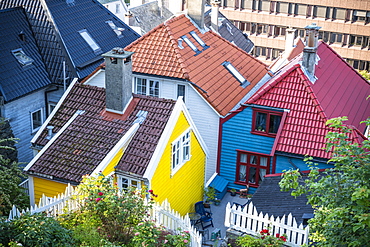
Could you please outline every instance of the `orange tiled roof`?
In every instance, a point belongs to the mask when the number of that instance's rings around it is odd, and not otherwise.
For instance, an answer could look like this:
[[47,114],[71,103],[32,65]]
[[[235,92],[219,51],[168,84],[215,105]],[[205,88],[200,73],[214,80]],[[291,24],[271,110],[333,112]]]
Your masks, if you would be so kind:
[[[267,67],[264,64],[212,31],[208,31],[202,34],[185,15],[180,15],[158,26],[125,48],[127,50],[135,53],[133,56],[133,72],[183,79],[190,81],[196,85],[195,89],[223,116],[227,114],[231,109],[239,103],[242,99],[268,71]],[[241,87],[239,81],[221,64],[226,61],[230,62],[251,84],[245,88]],[[197,55],[184,41],[182,45],[184,48],[180,49],[178,45],[178,40],[185,34],[193,44],[202,52]],[[193,30],[206,44],[210,48],[205,49],[189,34]]]

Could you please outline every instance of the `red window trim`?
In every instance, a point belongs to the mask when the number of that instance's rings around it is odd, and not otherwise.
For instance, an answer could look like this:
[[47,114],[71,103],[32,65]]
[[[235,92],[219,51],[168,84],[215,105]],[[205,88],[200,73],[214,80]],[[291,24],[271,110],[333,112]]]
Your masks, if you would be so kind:
[[[253,108],[252,127],[251,133],[253,134],[270,137],[276,137],[277,133],[270,133],[268,132],[270,123],[269,118],[270,120],[270,115],[283,116],[283,112],[272,111],[261,109]],[[266,131],[259,131],[255,129],[256,127],[256,118],[257,112],[265,113],[267,114],[266,125]],[[281,125],[281,120],[280,123]]]
[[[255,167],[256,169],[256,174],[258,174],[260,169],[259,158],[258,160],[258,164],[249,164],[249,159],[251,155],[262,157],[266,157],[267,159],[267,164],[266,168],[261,168],[266,170],[266,175],[270,174],[270,170],[271,156],[269,155],[264,154],[255,152],[251,152],[237,149],[236,171],[235,180],[234,184],[245,185],[250,185],[248,186],[257,188],[259,186],[258,181],[259,183],[259,178],[256,179],[255,183],[249,183],[247,177],[250,177],[248,176],[247,176],[249,169],[249,167]],[[246,181],[240,181],[239,179],[240,165],[241,165],[243,165],[247,167],[246,177]],[[240,159],[240,154],[246,154],[247,156],[247,163],[243,163],[241,164]]]

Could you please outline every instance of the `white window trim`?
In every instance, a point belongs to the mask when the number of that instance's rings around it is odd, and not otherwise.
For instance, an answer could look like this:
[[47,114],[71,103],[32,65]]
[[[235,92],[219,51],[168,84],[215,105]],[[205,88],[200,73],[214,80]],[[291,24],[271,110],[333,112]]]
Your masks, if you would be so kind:
[[178,95],[178,85],[181,85],[185,87],[185,96],[183,97],[183,101],[186,102],[188,94],[188,88],[186,84],[180,83],[176,83],[175,86],[175,92],[174,99],[176,99],[177,101]]
[[53,109],[55,109],[57,104],[58,103],[53,102],[49,102],[48,105],[48,114],[49,116],[52,112],[51,108],[53,105]]
[[125,176],[119,175],[117,175],[118,184],[118,188],[121,190],[123,189],[122,184],[122,179],[127,179],[128,181],[128,185],[129,187],[132,186],[132,181],[133,181],[137,182],[138,186],[136,188],[140,190],[141,190],[141,182],[140,180]]
[[[171,147],[171,176],[173,176],[176,172],[180,170],[183,165],[191,159],[191,132],[192,134],[191,128],[188,128],[187,130],[182,133],[179,137],[172,142]],[[187,134],[189,133],[189,140],[188,138],[189,144],[189,154],[187,159],[184,159],[183,155],[184,145],[183,146],[184,143],[180,140]],[[179,155],[178,153],[179,158],[179,162],[174,168],[173,153],[173,146],[178,142],[180,142],[179,149]]]
[[101,48],[100,47],[92,37],[86,29],[85,29],[78,31],[83,39],[84,39],[95,53],[101,52]]
[[[34,111],[30,112],[31,127],[32,133],[33,133],[39,130],[43,123],[43,112],[42,108],[40,108]],[[41,125],[39,127],[35,128],[34,129],[33,122],[33,113],[37,112],[40,111],[41,115]]]
[[[155,97],[161,97],[161,90],[162,84],[161,80],[151,78],[141,77],[136,77],[136,75],[133,79],[133,90],[135,94],[139,94],[137,90],[137,79],[141,79],[146,80],[146,90],[145,95]],[[150,81],[157,81],[158,83],[158,96],[156,96],[150,95]]]

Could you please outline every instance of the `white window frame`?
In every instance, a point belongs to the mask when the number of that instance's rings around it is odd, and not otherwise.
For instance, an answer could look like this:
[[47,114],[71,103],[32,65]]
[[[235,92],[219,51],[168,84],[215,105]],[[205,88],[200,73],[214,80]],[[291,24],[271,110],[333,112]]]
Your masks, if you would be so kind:
[[187,88],[186,84],[181,84],[180,82],[179,84],[175,84],[175,98],[178,99],[179,95],[179,86],[183,86],[184,88],[184,92],[183,101],[186,102],[186,98],[188,93],[187,92]]
[[100,47],[92,37],[86,29],[84,29],[79,31],[78,31],[83,39],[84,39],[95,53],[97,53],[101,52],[101,48]]
[[24,66],[32,64],[34,61],[33,59],[26,55],[22,48],[20,48],[18,49],[12,50],[12,53],[13,55],[22,66]]
[[[134,77],[134,93],[142,95],[144,95],[156,97],[160,97],[160,95],[161,81],[153,79],[144,78],[140,77]],[[143,92],[138,92],[138,80],[146,81],[145,82],[145,93]],[[156,89],[152,87],[150,87],[151,82],[156,82],[158,86],[158,94],[156,94],[152,92],[153,90],[156,91]]]
[[[129,177],[124,176],[120,175],[117,175],[118,184],[118,188],[121,190],[123,190],[129,187],[134,187],[138,189],[139,190],[141,190],[141,182],[140,180]],[[123,185],[123,179],[126,179],[127,181],[127,187],[124,188]],[[133,183],[136,183],[137,185],[138,186],[134,186]]]
[[177,139],[172,142],[171,147],[171,175],[174,175],[185,163],[191,159],[191,128],[189,128],[180,135]]
[[49,102],[48,105],[48,115],[50,115],[55,108],[57,104],[58,103],[53,102]]
[[[30,112],[31,126],[32,133],[35,132],[42,126],[43,122],[43,112],[41,107],[40,109],[38,109],[34,111]],[[40,124],[39,126],[35,128],[34,125],[34,121],[33,114],[38,112],[39,112],[40,112]]]

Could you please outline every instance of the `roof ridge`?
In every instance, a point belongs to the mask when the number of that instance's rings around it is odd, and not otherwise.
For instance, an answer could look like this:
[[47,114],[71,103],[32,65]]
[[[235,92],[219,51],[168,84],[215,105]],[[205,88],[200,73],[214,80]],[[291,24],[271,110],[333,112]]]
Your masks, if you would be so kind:
[[164,26],[164,23],[161,23],[161,24],[157,26],[148,32],[143,35],[139,38],[134,41],[125,47],[124,46],[124,50],[126,50],[130,49],[138,43],[140,42],[148,36],[149,36],[158,30],[163,26]]

